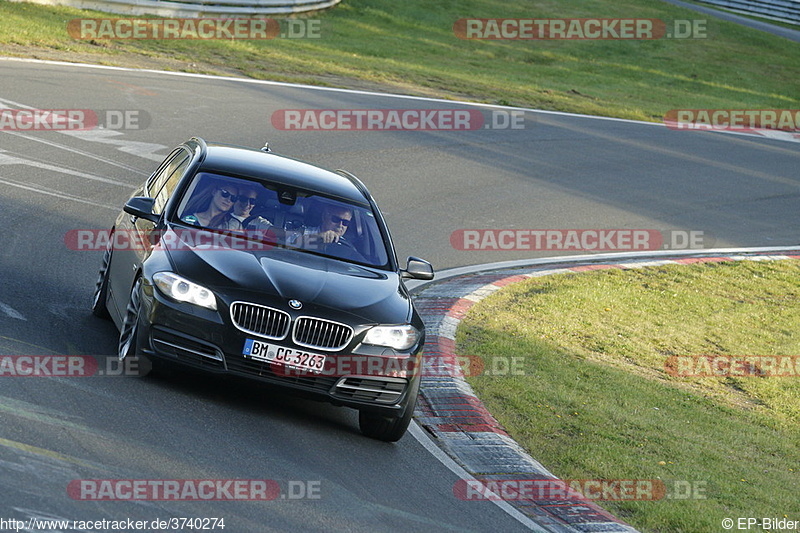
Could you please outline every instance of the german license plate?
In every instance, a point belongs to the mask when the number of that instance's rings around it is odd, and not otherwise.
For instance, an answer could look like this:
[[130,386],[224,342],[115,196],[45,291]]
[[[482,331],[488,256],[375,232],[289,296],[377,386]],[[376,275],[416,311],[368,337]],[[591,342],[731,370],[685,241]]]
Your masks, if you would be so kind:
[[253,339],[247,339],[244,346],[243,355],[257,360],[278,363],[294,368],[306,370],[317,373],[321,372],[324,368],[326,357],[324,354],[317,354],[276,345]]

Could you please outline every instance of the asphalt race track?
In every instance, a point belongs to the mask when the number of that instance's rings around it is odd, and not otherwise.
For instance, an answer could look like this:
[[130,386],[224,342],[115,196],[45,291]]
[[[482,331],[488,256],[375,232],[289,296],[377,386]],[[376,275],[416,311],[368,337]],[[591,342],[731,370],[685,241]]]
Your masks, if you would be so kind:
[[[716,247],[793,245],[800,241],[800,144],[739,135],[671,131],[663,126],[556,114],[525,113],[523,127],[466,131],[279,131],[270,122],[274,112],[286,109],[473,109],[463,104],[190,76],[0,60],[0,108],[76,109],[136,111],[146,127],[75,132],[37,131],[0,131],[0,355],[98,355],[101,370],[111,370],[118,336],[112,324],[92,317],[88,308],[102,252],[69,250],[64,236],[73,229],[108,229],[124,201],[171,148],[191,136],[253,147],[269,141],[274,151],[331,168],[346,168],[361,178],[376,197],[390,225],[400,258],[415,254],[431,261],[437,269],[506,260],[566,254],[562,251],[461,251],[451,245],[451,233],[465,229],[551,229],[610,228],[703,231]],[[460,501],[452,492],[458,477],[410,434],[393,446],[360,436],[355,411],[280,396],[246,384],[188,375],[140,379],[129,377],[0,377],[0,518],[59,517],[72,520],[147,520],[187,517],[225,517],[225,531],[515,531],[527,527],[490,502]],[[274,479],[284,495],[272,501],[80,501],[69,497],[68,483],[83,479]],[[491,125],[493,108],[481,110]]]

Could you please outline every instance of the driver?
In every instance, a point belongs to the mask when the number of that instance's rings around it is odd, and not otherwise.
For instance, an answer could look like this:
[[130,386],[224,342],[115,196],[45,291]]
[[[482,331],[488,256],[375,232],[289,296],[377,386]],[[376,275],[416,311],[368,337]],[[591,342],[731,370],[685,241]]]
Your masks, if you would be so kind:
[[321,225],[315,234],[313,231],[307,236],[314,236],[324,244],[337,243],[343,238],[352,220],[353,216],[351,209],[341,206],[330,205],[323,208]]
[[324,246],[330,244],[344,243],[344,236],[353,218],[353,213],[351,209],[344,206],[327,204],[323,207],[321,215],[321,222],[319,227],[306,227],[302,235],[299,235],[290,240],[290,244],[298,244],[304,248],[311,249]]

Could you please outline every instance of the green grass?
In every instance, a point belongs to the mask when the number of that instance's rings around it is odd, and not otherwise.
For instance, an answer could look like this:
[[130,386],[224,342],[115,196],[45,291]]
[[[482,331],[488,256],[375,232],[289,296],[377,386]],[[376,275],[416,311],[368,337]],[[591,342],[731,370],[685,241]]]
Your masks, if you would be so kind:
[[402,0],[344,0],[337,8],[310,16],[321,20],[321,39],[275,39],[267,41],[152,41],[78,41],[67,36],[66,23],[73,18],[110,16],[72,9],[0,1],[0,54],[42,57],[200,72],[231,73],[257,78],[341,86],[376,88],[502,104],[658,121],[672,108],[797,108],[800,101],[800,55],[794,42],[709,17],[706,39],[635,41],[478,41],[457,39],[452,26],[458,18],[551,18],[568,17],[697,19],[705,16],[656,0],[553,0],[534,3],[502,0]]
[[599,502],[605,507],[641,530],[679,532],[721,531],[721,520],[726,517],[785,517],[800,520],[797,493],[800,483],[800,377],[677,378],[664,371],[667,358],[673,355],[800,355],[800,261],[738,262],[603,271],[536,278],[513,285],[474,305],[457,332],[458,353],[482,357],[524,357],[524,376],[474,376],[469,381],[481,399],[515,439],[548,468],[562,479],[662,479],[670,492],[686,480],[703,488],[706,499],[670,499],[636,502]]

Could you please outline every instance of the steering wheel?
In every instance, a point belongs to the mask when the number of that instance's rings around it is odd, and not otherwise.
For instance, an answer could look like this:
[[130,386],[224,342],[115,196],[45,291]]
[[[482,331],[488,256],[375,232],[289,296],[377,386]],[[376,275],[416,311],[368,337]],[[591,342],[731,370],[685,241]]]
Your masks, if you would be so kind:
[[357,249],[354,244],[343,237],[340,237],[338,241],[325,244],[323,250],[325,253],[344,258],[352,259],[358,261],[365,262],[366,260],[362,254]]
[[340,246],[351,249],[355,251],[357,251],[354,246],[353,243],[349,242],[344,236],[340,236],[337,242],[328,243],[329,246],[333,245],[334,246]]

